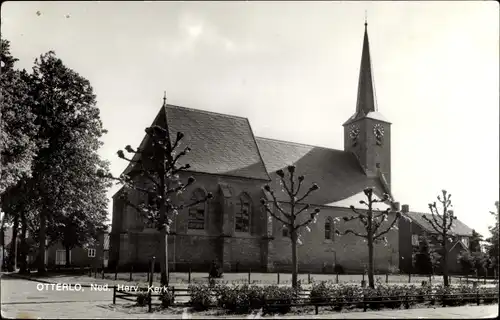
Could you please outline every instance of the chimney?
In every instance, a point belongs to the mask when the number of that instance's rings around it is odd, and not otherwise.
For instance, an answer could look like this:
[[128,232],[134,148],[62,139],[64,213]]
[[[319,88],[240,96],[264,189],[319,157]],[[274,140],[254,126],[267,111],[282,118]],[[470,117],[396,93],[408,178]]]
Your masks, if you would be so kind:
[[402,212],[405,213],[409,213],[409,205],[405,204],[403,205],[402,206]]
[[393,202],[392,205],[392,209],[395,211],[400,211],[400,203],[398,202]]

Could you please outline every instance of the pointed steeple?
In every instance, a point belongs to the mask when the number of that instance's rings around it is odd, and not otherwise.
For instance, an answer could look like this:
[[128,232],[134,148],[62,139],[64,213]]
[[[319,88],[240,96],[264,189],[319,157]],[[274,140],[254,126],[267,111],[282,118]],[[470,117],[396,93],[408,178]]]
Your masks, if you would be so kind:
[[371,61],[367,28],[367,22],[365,17],[365,28],[361,61],[360,68],[358,87],[358,91],[356,109],[356,117],[361,117],[366,115],[370,112],[374,112],[377,111],[375,92],[373,81]]

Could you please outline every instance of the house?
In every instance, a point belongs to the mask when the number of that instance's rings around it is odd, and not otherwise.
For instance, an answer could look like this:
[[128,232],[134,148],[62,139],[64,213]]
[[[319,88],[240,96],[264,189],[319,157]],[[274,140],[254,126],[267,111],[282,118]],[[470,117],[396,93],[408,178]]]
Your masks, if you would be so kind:
[[[399,248],[400,258],[399,263],[401,272],[408,273],[412,272],[412,253],[419,245],[419,237],[426,235],[431,244],[437,244],[434,238],[428,236],[437,234],[431,224],[423,218],[425,216],[432,221],[432,215],[429,213],[409,212],[405,214],[409,219],[400,219],[398,223],[399,233]],[[447,245],[448,257],[448,269],[450,273],[457,274],[462,272],[460,263],[458,261],[459,255],[464,251],[469,249],[469,245],[473,230],[458,219],[453,222],[450,232],[450,238]],[[438,244],[437,248],[441,247]]]
[[[73,267],[96,267],[101,268],[103,265],[107,267],[109,256],[109,231],[100,232],[97,243],[91,247],[84,246],[71,248],[69,252],[70,266]],[[60,268],[66,266],[66,251],[63,245],[58,241],[49,245],[49,240],[47,244],[45,256],[45,263],[48,269]],[[33,244],[32,248],[27,256],[27,263],[31,270],[36,269],[37,247]],[[12,227],[7,227],[4,234],[5,236],[5,249],[7,257],[13,244],[12,239]],[[15,250],[17,253],[17,258],[15,262],[17,268],[19,268],[20,250],[20,238],[18,238]],[[27,242],[32,242],[31,238],[28,233],[27,238]]]

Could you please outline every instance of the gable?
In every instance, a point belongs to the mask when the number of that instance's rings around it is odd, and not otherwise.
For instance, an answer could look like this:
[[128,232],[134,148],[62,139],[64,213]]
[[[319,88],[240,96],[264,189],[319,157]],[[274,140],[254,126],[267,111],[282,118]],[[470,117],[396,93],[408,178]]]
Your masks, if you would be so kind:
[[[190,172],[195,172],[242,177],[255,179],[270,180],[262,160],[249,123],[246,118],[239,117],[169,105],[165,105],[160,111],[153,124],[168,128],[171,141],[175,141],[177,132],[182,132],[184,136],[178,149],[179,151],[188,145],[191,149],[190,153],[178,160],[179,165],[190,164]],[[141,149],[148,145],[147,135],[141,144]],[[125,170],[126,174],[132,170],[131,165]],[[165,122],[165,111],[167,121]]]
[[[281,190],[280,180],[276,173],[277,170],[282,169],[286,172],[286,167],[292,164],[296,166],[297,175],[305,176],[301,193],[306,191],[312,183],[317,183],[320,189],[311,193],[305,201],[310,204],[325,205],[332,205],[338,201],[352,197],[361,192],[368,187],[373,187],[376,194],[382,195],[383,188],[378,177],[370,178],[365,175],[354,155],[348,152],[320,147],[257,137],[256,140],[265,165],[271,177],[271,187],[275,190]],[[288,201],[287,196],[282,192],[276,192],[279,201]]]

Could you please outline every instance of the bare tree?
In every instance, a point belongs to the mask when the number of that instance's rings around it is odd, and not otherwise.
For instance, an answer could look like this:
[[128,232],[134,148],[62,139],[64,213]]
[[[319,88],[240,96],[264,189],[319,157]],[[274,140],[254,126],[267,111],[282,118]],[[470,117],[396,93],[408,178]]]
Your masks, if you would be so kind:
[[[177,154],[176,150],[179,146],[184,135],[179,131],[172,145],[168,131],[160,126],[146,127],[146,132],[153,144],[144,148],[135,150],[128,144],[125,149],[128,153],[140,155],[130,159],[125,157],[123,150],[118,150],[118,156],[128,161],[134,165],[134,169],[128,174],[121,175],[118,179],[127,189],[141,192],[148,200],[135,204],[128,200],[126,195],[121,196],[129,206],[134,208],[158,228],[162,234],[160,238],[160,251],[161,285],[168,285],[168,235],[172,221],[171,216],[186,208],[208,200],[212,198],[212,194],[208,193],[206,197],[189,204],[180,203],[171,197],[180,194],[196,181],[190,176],[185,184],[180,180],[179,173],[190,169],[190,164],[179,165],[179,160],[189,152],[191,148],[187,147]],[[135,177],[145,178],[151,187],[144,187],[139,184]]]
[[442,190],[442,200],[439,194],[437,198],[442,206],[442,212],[440,215],[436,202],[434,202],[429,204],[429,208],[433,219],[429,219],[426,215],[423,215],[423,219],[427,221],[432,227],[436,233],[431,235],[437,242],[440,247],[440,253],[442,260],[441,266],[443,274],[444,287],[449,285],[448,268],[448,256],[447,243],[449,240],[453,223],[457,218],[454,214],[453,210],[451,210],[452,205],[450,200],[451,196],[446,190]]
[[296,167],[291,165],[286,168],[289,174],[288,179],[289,182],[285,181],[285,174],[283,170],[279,170],[276,172],[280,179],[280,183],[289,199],[289,210],[285,210],[276,196],[275,192],[269,185],[265,185],[264,189],[266,193],[270,195],[272,199],[272,203],[278,212],[275,212],[271,207],[267,199],[261,199],[261,203],[267,212],[276,220],[281,222],[288,231],[291,240],[292,254],[292,286],[297,289],[298,283],[297,279],[298,271],[297,244],[300,239],[300,229],[304,227],[310,231],[308,225],[316,221],[316,216],[321,211],[317,207],[310,214],[309,218],[305,220],[300,217],[301,213],[306,212],[310,209],[310,205],[303,202],[311,193],[319,189],[318,185],[314,183],[301,197],[298,197],[301,187],[305,178],[303,175],[297,176],[298,184],[295,180],[294,176]]
[[383,231],[381,228],[382,224],[388,220],[388,216],[391,210],[390,208],[380,212],[374,211],[373,204],[376,203],[389,201],[389,194],[384,194],[382,199],[377,199],[373,197],[373,188],[367,188],[363,190],[368,202],[361,200],[360,203],[367,206],[367,210],[357,210],[354,206],[350,206],[351,210],[356,214],[352,216],[344,216],[342,219],[346,222],[358,220],[363,224],[366,233],[361,233],[352,229],[347,229],[344,231],[335,230],[336,234],[341,235],[352,234],[366,240],[368,247],[368,280],[370,288],[374,288],[374,243],[381,242],[387,243],[387,240],[385,236],[390,230],[397,228],[396,224],[401,214],[398,210],[394,219]]

